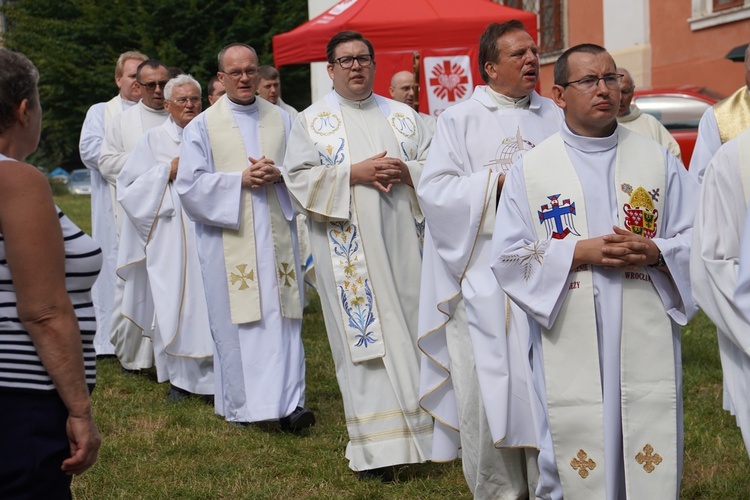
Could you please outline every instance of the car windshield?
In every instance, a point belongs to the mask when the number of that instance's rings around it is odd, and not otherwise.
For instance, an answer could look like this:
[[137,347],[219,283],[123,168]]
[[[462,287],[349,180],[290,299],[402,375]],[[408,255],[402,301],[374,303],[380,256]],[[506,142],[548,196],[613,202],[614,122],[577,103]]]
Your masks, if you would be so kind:
[[[701,117],[707,108],[711,106],[708,102],[692,96],[678,93],[672,94],[668,92],[661,95],[635,95],[635,101],[637,105],[643,112],[653,115],[669,130],[692,129],[698,128]],[[713,102],[722,100],[723,96],[708,88],[702,86],[696,93],[706,96]]]
[[90,182],[90,170],[80,170],[72,172],[70,179],[71,182]]
[[703,101],[685,96],[641,96],[636,99],[637,105],[643,112],[648,113],[654,116],[668,129],[697,128],[701,117],[710,104]]

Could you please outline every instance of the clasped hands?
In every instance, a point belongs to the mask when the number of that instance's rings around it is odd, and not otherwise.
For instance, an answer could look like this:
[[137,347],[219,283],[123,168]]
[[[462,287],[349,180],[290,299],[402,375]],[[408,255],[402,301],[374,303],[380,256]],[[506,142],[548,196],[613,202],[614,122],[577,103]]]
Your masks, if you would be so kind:
[[379,190],[384,193],[388,193],[394,184],[403,183],[413,187],[412,180],[407,165],[401,160],[397,158],[386,157],[386,151],[383,152],[355,164],[351,165],[350,176],[350,184],[370,184]]
[[660,251],[657,245],[651,240],[643,236],[635,234],[627,230],[613,226],[614,233],[595,238],[579,241],[576,247],[574,257],[574,267],[584,263],[589,263],[602,266],[609,269],[636,270],[657,263]]
[[258,160],[248,157],[250,164],[242,173],[242,187],[253,189],[273,184],[280,181],[281,175],[281,171],[275,166],[274,161],[262,155]]

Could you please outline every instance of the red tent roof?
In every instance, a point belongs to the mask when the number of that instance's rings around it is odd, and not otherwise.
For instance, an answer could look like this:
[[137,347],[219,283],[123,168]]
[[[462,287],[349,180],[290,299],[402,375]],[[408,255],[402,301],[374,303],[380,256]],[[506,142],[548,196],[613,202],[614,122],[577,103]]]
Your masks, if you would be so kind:
[[531,36],[536,39],[536,14],[503,6],[487,0],[343,0],[321,15],[290,31],[273,37],[273,51],[276,66],[319,61],[325,61],[325,47],[330,38],[339,31],[350,30],[359,31],[372,42],[377,53],[430,48],[451,48],[477,45],[479,37],[489,23],[518,19],[523,22]]

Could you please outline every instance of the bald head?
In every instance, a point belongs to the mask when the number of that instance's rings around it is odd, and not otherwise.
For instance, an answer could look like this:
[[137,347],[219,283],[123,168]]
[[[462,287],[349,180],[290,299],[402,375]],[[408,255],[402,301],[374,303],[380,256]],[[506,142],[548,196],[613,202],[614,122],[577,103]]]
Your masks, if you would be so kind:
[[399,71],[392,76],[390,88],[389,89],[392,99],[406,104],[413,107],[414,103],[414,83],[415,85],[414,74],[408,71]]
[[620,103],[617,116],[620,117],[630,114],[630,107],[634,94],[635,86],[631,75],[627,69],[619,67],[616,70],[618,74],[624,75],[620,89],[621,97]]

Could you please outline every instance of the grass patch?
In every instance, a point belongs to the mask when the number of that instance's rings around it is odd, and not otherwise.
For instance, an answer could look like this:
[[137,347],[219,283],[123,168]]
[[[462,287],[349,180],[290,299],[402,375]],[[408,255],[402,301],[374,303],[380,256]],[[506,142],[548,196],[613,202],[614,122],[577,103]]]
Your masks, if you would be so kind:
[[[282,433],[273,426],[256,425],[246,429],[234,429],[213,413],[213,409],[196,399],[170,404],[166,402],[167,384],[157,384],[150,376],[124,377],[116,360],[99,360],[97,387],[92,398],[96,418],[104,439],[98,464],[72,482],[75,498],[106,499],[234,499],[241,498],[264,499],[288,498],[303,499],[395,499],[472,498],[463,478],[460,462],[402,467],[393,485],[356,481],[343,455],[348,440],[341,401],[318,298],[314,296],[302,322],[307,364],[307,404],[316,414],[319,424],[301,437]],[[750,460],[733,417],[722,409],[722,382],[715,328],[701,312],[683,330],[684,405],[685,411],[685,452],[681,499],[750,499]],[[90,197],[62,194],[54,200],[71,219],[90,234]]]

